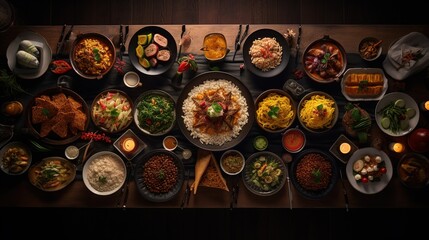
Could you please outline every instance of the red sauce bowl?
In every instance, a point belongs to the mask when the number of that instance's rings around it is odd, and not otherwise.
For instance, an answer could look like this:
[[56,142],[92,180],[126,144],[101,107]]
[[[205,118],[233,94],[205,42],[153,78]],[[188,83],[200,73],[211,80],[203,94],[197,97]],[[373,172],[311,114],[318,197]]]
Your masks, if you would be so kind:
[[287,130],[283,133],[282,140],[282,145],[285,150],[291,153],[296,153],[302,150],[304,147],[306,143],[306,138],[304,132],[297,128],[292,128]]

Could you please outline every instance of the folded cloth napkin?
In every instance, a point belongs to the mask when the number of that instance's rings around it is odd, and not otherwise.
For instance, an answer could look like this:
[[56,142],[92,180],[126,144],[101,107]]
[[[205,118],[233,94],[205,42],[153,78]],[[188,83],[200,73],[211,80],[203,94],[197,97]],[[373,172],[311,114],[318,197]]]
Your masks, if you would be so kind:
[[393,78],[397,80],[403,80],[412,75],[419,72],[424,69],[429,67],[429,39],[424,34],[417,32],[412,32],[402,37],[391,46],[383,63],[383,67],[386,73]]

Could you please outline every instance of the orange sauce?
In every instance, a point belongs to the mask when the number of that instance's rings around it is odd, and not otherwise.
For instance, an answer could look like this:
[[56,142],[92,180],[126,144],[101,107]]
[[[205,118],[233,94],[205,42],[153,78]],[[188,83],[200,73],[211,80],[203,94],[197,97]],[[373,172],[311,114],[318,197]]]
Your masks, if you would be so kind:
[[303,134],[303,133],[298,130],[291,130],[289,131],[283,135],[282,140],[283,147],[287,150],[291,152],[296,152],[300,150],[304,145],[305,138]]
[[164,140],[164,144],[165,148],[169,149],[167,150],[172,150],[176,148],[177,144],[177,142],[175,138],[171,137],[166,137]]

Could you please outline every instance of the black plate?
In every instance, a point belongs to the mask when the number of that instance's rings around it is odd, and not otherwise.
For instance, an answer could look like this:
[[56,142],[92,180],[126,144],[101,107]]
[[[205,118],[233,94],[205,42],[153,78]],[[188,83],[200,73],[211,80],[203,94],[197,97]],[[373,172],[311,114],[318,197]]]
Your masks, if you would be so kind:
[[[177,56],[177,46],[175,40],[171,34],[166,30],[160,27],[154,26],[148,26],[139,30],[134,34],[130,40],[128,50],[129,57],[132,64],[137,70],[144,74],[149,75],[160,75],[164,73],[170,69],[174,63]],[[168,42],[167,48],[170,50],[170,60],[164,63],[158,61],[158,65],[156,67],[148,69],[143,68],[140,64],[135,50],[137,46],[138,39],[138,35],[144,34],[148,34],[150,33],[155,34],[157,33],[162,35],[167,38]]]
[[[176,103],[177,121],[179,127],[184,136],[193,144],[198,147],[206,150],[213,151],[221,151],[229,149],[235,146],[241,142],[247,135],[252,128],[255,117],[255,108],[253,99],[251,94],[247,87],[238,79],[234,76],[224,72],[217,71],[213,72],[209,72],[203,73],[197,76],[190,81],[184,88]],[[243,96],[246,100],[248,108],[248,121],[243,127],[239,135],[235,138],[230,141],[225,143],[221,146],[212,144],[204,144],[197,138],[193,138],[187,128],[182,117],[184,114],[182,107],[185,99],[188,97],[188,93],[196,86],[201,84],[207,80],[211,80],[213,79],[224,79],[229,81],[236,85],[240,89]]]
[[[258,152],[253,154],[246,160],[245,167],[242,173],[243,182],[246,188],[253,193],[260,196],[270,196],[275,194],[280,191],[283,187],[286,181],[286,173],[287,169],[284,163],[280,157],[276,154],[272,152],[267,151]],[[279,182],[276,187],[267,191],[261,188],[254,184],[251,179],[253,174],[252,172],[254,169],[254,164],[260,156],[265,156],[269,161],[273,161],[278,163],[278,168],[282,170],[282,174],[279,177]]]
[[[175,153],[162,149],[156,149],[151,151],[144,155],[137,161],[134,174],[134,178],[138,189],[141,195],[146,199],[153,202],[164,202],[168,201],[174,197],[180,192],[182,185],[184,181],[184,166],[182,162]],[[171,156],[174,160],[174,162],[178,168],[178,179],[176,183],[170,191],[166,193],[154,193],[149,191],[146,186],[143,179],[143,172],[145,163],[154,156],[158,155],[160,154],[165,154]]]
[[[334,187],[338,179],[338,168],[334,159],[332,156],[320,150],[316,149],[307,149],[296,156],[292,162],[291,167],[291,180],[294,186],[298,191],[301,195],[309,199],[319,199],[325,197]],[[327,160],[331,163],[332,169],[332,176],[328,187],[322,190],[309,190],[304,188],[299,184],[297,180],[296,173],[297,166],[304,156],[311,153],[316,153],[321,155]]]
[[[269,78],[274,77],[280,74],[284,71],[288,64],[290,56],[290,47],[287,41],[284,36],[280,33],[274,30],[270,29],[261,29],[254,32],[249,35],[244,43],[243,48],[243,57],[246,68],[255,75],[264,78]],[[259,38],[263,38],[265,37],[276,38],[276,40],[282,47],[283,54],[282,55],[282,60],[279,66],[271,70],[264,72],[260,69],[254,66],[251,60],[250,54],[248,53],[250,49],[253,44],[253,41]]]
[[29,131],[37,138],[45,143],[53,145],[65,145],[73,142],[80,138],[82,132],[78,132],[75,136],[69,130],[66,137],[62,138],[57,135],[51,131],[46,137],[40,137],[40,124],[32,124],[32,109],[31,107],[35,105],[35,101],[36,97],[40,97],[41,95],[45,95],[52,96],[56,94],[63,93],[68,97],[70,96],[77,101],[82,104],[82,111],[86,114],[87,118],[85,123],[84,132],[88,129],[90,117],[89,109],[84,99],[78,94],[72,90],[62,87],[53,87],[55,88],[50,88],[43,91],[35,95],[33,99],[29,103],[27,110],[27,123],[29,127]]

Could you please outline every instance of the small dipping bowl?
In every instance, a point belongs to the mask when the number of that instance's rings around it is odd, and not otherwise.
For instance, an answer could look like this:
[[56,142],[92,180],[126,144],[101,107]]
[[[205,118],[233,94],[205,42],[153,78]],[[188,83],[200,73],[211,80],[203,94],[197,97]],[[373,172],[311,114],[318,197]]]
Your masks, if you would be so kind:
[[231,149],[223,153],[220,160],[220,164],[221,168],[226,174],[231,175],[236,175],[240,173],[244,168],[245,164],[245,159],[241,152]]
[[137,73],[133,71],[130,71],[126,73],[123,78],[123,81],[126,86],[130,88],[133,88],[142,86],[142,83],[140,82],[140,78],[138,74]]
[[176,138],[176,137],[169,135],[170,136],[166,136],[163,140],[163,145],[164,149],[169,150],[167,151],[172,151],[176,149],[178,146],[178,142]]
[[282,145],[285,150],[291,153],[296,153],[301,151],[304,147],[306,143],[306,138],[304,132],[297,128],[292,128],[287,130],[283,133],[282,140]]
[[65,155],[67,159],[72,160],[76,159],[79,155],[79,148],[73,145],[68,146],[65,150]]

